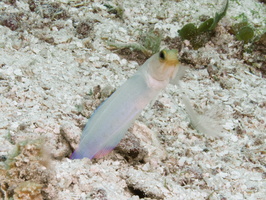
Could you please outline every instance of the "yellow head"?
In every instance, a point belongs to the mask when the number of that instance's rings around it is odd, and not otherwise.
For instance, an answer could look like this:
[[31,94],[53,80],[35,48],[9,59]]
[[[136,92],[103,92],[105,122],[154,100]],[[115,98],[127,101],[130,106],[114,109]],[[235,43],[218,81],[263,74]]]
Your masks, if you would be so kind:
[[161,81],[169,80],[174,78],[177,72],[178,68],[178,63],[179,65],[177,50],[164,50],[166,49],[162,50],[158,53],[154,55],[150,58],[149,67],[148,72],[149,70],[150,75],[155,79]]
[[176,66],[179,62],[177,56],[178,55],[177,50],[161,50],[159,53],[159,61],[166,67]]

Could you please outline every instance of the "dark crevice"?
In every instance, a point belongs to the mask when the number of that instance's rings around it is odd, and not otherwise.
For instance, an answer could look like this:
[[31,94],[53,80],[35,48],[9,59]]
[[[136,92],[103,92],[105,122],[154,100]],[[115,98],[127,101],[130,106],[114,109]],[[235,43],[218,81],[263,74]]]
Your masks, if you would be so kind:
[[134,195],[136,195],[140,198],[144,198],[147,197],[145,193],[145,192],[142,191],[138,189],[133,188],[132,186],[128,186],[129,191]]

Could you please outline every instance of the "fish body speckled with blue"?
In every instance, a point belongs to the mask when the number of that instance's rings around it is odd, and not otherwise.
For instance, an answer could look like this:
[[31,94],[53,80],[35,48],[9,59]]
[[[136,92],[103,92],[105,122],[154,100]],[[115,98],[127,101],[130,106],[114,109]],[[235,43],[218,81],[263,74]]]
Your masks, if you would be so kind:
[[90,159],[101,157],[109,153],[112,149],[116,147],[134,121],[140,114],[143,109],[153,100],[156,98],[160,91],[166,87],[170,81],[178,77],[177,75],[179,63],[176,50],[163,50],[155,54],[146,61],[134,75],[130,78],[119,88],[104,102],[98,107],[87,123],[83,131],[80,142],[78,147],[71,156],[71,159],[80,159],[86,157]]

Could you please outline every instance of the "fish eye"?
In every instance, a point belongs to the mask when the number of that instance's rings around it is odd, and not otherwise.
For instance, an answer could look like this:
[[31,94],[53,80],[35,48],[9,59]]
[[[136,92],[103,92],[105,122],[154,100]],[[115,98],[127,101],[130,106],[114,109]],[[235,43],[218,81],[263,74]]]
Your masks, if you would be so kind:
[[163,49],[161,52],[160,50],[159,56],[163,61],[165,58],[165,53]]

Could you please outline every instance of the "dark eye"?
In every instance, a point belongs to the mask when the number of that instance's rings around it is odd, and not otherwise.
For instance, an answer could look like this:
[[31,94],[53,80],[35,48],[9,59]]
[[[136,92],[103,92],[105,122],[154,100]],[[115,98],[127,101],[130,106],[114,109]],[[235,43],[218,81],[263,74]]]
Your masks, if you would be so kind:
[[160,58],[164,60],[165,58],[165,53],[162,49],[162,51],[160,51],[159,56]]

